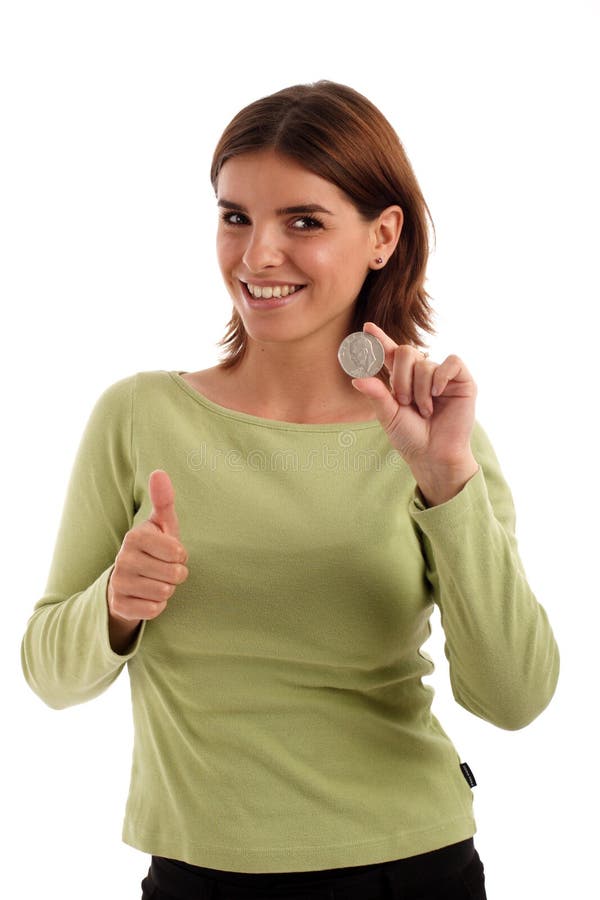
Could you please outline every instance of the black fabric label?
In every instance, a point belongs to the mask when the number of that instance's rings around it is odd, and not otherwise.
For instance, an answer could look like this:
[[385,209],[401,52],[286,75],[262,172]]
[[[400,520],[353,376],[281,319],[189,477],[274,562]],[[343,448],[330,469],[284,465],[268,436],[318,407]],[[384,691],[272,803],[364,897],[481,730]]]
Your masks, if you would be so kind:
[[468,764],[466,762],[460,764],[460,767],[465,779],[471,788],[477,785],[475,778]]

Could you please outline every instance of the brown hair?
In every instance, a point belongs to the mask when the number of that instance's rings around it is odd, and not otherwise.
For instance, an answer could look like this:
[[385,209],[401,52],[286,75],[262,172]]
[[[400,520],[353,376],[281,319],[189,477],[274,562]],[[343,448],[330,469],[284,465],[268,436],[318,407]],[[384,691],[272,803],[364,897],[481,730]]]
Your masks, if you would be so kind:
[[[435,335],[431,319],[434,314],[424,287],[429,250],[428,219],[436,236],[433,221],[399,137],[379,109],[365,97],[348,86],[327,80],[320,80],[314,83],[291,86],[256,101],[242,109],[226,127],[214,151],[211,168],[211,181],[216,195],[219,171],[228,159],[249,152],[272,149],[297,161],[307,169],[326,179],[345,192],[365,221],[372,221],[389,205],[399,205],[405,214],[398,245],[384,267],[368,272],[356,301],[351,331],[361,331],[365,321],[373,321],[398,343],[422,347],[429,346],[419,337],[418,328]],[[227,349],[219,365],[223,368],[233,367],[241,360],[246,348],[247,335],[240,316],[234,308],[226,334],[219,343]]]

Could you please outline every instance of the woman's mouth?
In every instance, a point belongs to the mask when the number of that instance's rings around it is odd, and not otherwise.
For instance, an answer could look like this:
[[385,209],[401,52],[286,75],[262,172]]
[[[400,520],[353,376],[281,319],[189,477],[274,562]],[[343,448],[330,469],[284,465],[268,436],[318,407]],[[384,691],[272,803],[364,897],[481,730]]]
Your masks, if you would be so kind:
[[287,305],[295,299],[296,295],[304,289],[307,285],[296,285],[258,286],[241,281],[243,291],[245,299],[248,305],[253,308],[263,308],[268,309],[277,307]]

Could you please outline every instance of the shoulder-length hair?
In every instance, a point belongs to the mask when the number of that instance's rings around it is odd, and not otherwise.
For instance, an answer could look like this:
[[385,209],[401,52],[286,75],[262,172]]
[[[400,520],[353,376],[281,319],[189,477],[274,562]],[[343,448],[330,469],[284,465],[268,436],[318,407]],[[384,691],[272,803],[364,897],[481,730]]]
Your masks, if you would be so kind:
[[[399,137],[381,111],[365,97],[350,87],[328,80],[320,80],[314,83],[291,86],[256,101],[243,108],[226,127],[214,151],[211,167],[211,181],[216,195],[219,172],[226,161],[235,156],[264,149],[274,150],[295,160],[307,169],[334,184],[344,192],[365,221],[372,221],[389,205],[398,205],[403,209],[404,219],[400,237],[394,252],[383,267],[368,273],[356,300],[351,331],[361,331],[365,321],[374,321],[397,343],[428,347],[418,334],[419,327],[432,335],[436,333],[431,321],[434,312],[428,302],[429,297],[424,287],[429,251],[428,220],[435,232],[432,218]],[[240,361],[246,349],[247,335],[240,316],[234,308],[225,336],[218,344],[226,349],[219,365],[223,368],[233,367]]]

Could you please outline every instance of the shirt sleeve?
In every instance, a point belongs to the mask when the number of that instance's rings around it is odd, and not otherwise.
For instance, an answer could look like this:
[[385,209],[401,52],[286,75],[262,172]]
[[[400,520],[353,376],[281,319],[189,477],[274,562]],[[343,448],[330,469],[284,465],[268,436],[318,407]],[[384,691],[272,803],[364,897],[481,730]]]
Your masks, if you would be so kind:
[[21,645],[21,660],[25,679],[34,692],[50,707],[60,709],[90,700],[107,689],[139,647],[145,627],[143,623],[128,653],[118,655],[110,646],[108,626],[107,584],[125,533],[132,527],[134,515],[132,445],[135,375],[110,385],[97,400],[87,421],[73,464],[46,586],[29,619]]
[[555,691],[559,673],[559,652],[547,615],[530,588],[519,553],[515,534],[516,516],[511,492],[503,476],[497,457],[482,426],[476,420],[470,446],[479,468],[456,496],[437,506],[428,507],[417,486],[409,502],[409,511],[420,532],[428,579],[435,604],[439,606],[453,694],[457,702],[467,710],[503,729],[516,730],[528,725],[546,708]]

